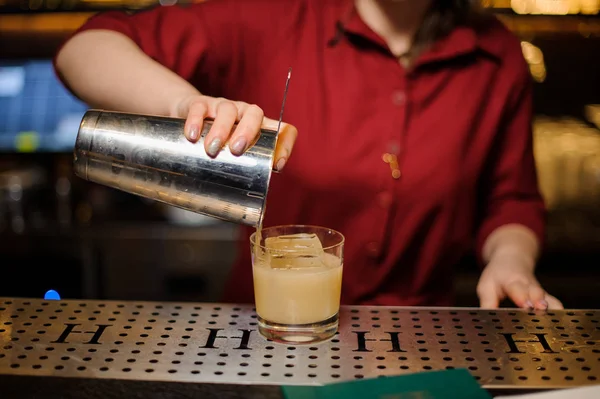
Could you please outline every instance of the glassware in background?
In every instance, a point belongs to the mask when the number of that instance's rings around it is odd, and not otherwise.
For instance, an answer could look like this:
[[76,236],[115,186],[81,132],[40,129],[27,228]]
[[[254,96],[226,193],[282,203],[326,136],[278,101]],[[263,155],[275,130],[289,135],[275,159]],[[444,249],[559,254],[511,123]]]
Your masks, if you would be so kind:
[[600,155],[600,132],[581,121],[569,118],[558,119],[543,117],[537,117],[534,126],[534,153],[538,170],[540,188],[549,210],[561,209],[598,210],[600,199],[597,194],[600,190],[600,183],[597,159]]
[[548,238],[550,247],[566,246],[571,249],[575,246],[583,248],[597,246],[600,221],[600,131],[580,120],[569,118],[559,118],[537,117],[534,123],[534,151],[538,172],[540,189],[549,211]]

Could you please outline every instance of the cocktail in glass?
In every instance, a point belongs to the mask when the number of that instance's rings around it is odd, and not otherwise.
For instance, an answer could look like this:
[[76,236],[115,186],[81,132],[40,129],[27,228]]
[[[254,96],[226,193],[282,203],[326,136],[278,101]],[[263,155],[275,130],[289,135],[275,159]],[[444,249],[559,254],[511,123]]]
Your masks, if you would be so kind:
[[260,334],[271,340],[290,344],[311,343],[322,341],[331,337],[337,332],[340,303],[343,263],[344,235],[331,229],[317,226],[288,225],[265,228],[254,233],[250,238],[252,255],[255,301]]

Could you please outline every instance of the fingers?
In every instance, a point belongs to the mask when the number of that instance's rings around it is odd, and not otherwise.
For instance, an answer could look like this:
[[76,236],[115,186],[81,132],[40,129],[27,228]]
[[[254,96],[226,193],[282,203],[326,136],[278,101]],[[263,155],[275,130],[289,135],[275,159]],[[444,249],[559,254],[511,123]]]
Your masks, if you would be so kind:
[[510,284],[505,287],[507,294],[516,305],[523,308],[538,310],[559,309],[563,309],[562,303],[555,297],[546,293],[544,289],[537,282],[529,282],[528,284],[521,282],[515,282]]
[[255,105],[248,105],[246,104],[241,113],[241,118],[237,126],[230,139],[230,143],[229,147],[233,155],[242,155],[259,134],[264,117],[264,113],[262,109]]
[[529,293],[529,289],[530,285],[522,281],[513,281],[505,286],[504,289],[507,295],[518,307],[523,308],[533,309],[534,305],[530,298]]
[[234,125],[238,119],[239,112],[237,106],[233,102],[225,100],[216,102],[214,109],[209,112],[209,115],[214,115],[214,120],[211,127],[204,140],[204,146],[205,150],[209,156],[214,157],[218,154],[224,144],[228,139]]
[[480,303],[480,307],[486,309],[494,309],[498,308],[500,302],[504,296],[493,281],[488,279],[481,279],[477,287],[477,293],[479,297]]
[[546,293],[539,284],[535,283],[536,284],[530,284],[529,291],[529,301],[532,305],[531,308],[541,310],[546,310],[548,307],[548,303],[546,299]]
[[282,122],[281,129],[277,141],[277,145],[274,156],[274,163],[276,171],[281,172],[287,161],[291,155],[294,145],[298,135],[298,132],[295,126],[283,123]]
[[[264,112],[260,107],[242,102],[235,102],[220,98],[215,98],[203,96],[199,96],[191,101],[184,129],[184,133],[188,140],[195,143],[199,140],[201,135],[206,118],[212,118],[213,121],[204,140],[204,147],[207,154],[215,158],[227,142],[232,155],[241,156],[256,140],[262,127],[277,130],[278,121],[264,117]],[[298,134],[296,127],[282,122],[274,157],[275,170],[281,171],[291,154]]]
[[507,297],[517,306],[524,309],[533,310],[563,309],[562,303],[556,298],[546,293],[528,267],[521,267],[516,263],[497,262],[487,265],[481,276],[477,288],[477,293],[480,299],[481,308],[495,308],[499,306],[499,302]]
[[[279,133],[273,159],[274,171],[281,172],[287,161],[290,157],[299,132],[295,126],[282,122]],[[278,121],[266,118],[263,120],[263,127],[275,131],[278,127]]]
[[545,298],[548,304],[548,309],[555,310],[564,309],[564,307],[562,303],[558,299],[551,295],[547,294],[546,294]]
[[206,101],[201,98],[203,97],[199,97],[190,103],[188,112],[184,128],[184,134],[189,141],[194,143],[198,141],[203,124],[204,120],[207,116],[209,110]]

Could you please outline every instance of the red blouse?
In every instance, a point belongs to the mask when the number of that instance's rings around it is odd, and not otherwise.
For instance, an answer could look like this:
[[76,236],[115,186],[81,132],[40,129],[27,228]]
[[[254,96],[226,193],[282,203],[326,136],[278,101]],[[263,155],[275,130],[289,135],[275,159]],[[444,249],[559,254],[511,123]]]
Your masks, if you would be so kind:
[[[284,119],[298,128],[299,136],[292,156],[282,173],[273,175],[264,226],[295,223],[320,225],[336,229],[346,236],[342,302],[348,304],[404,305],[452,305],[452,271],[461,257],[473,249],[478,255],[487,236],[497,227],[511,222],[528,226],[543,240],[545,209],[538,188],[532,148],[531,119],[531,82],[519,41],[495,18],[483,29],[459,27],[422,54],[411,68],[405,70],[391,54],[383,40],[365,25],[347,0],[212,0],[197,5],[161,7],[132,14],[111,11],[94,17],[80,29],[114,29],[132,38],[147,54],[193,83],[202,93],[258,104],[270,118],[278,119],[288,66],[293,70]],[[248,238],[253,229],[242,227],[239,255],[223,300],[247,303],[254,301]]]

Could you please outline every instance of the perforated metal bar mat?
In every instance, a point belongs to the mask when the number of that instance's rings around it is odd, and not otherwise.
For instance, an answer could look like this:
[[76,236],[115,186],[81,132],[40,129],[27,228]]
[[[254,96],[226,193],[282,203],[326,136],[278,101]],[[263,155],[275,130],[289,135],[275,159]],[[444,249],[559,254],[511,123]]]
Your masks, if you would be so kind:
[[92,301],[52,301],[0,298],[0,374],[220,383],[312,385],[355,379],[452,368],[467,368],[484,387],[492,389],[538,388],[560,388],[600,383],[600,310],[539,313],[511,310],[487,311],[476,309],[365,307],[344,307],[341,312],[340,331],[333,339],[316,345],[288,346],[266,341],[258,332],[255,312],[252,307],[214,304]]

